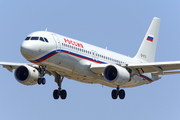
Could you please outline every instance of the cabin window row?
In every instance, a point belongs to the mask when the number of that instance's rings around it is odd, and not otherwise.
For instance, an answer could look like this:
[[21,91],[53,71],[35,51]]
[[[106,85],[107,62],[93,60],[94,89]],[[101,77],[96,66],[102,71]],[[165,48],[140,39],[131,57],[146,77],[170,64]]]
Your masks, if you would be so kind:
[[75,50],[83,52],[89,54],[91,54],[91,52],[87,50],[83,49],[70,45],[62,43],[62,46],[64,46]]
[[98,57],[96,58],[101,58],[111,61],[116,62],[118,64],[122,64],[126,63],[121,61],[108,57],[107,57],[103,55],[95,53],[94,52],[83,49],[70,45],[63,43],[62,42],[62,46],[64,46],[68,48],[76,50],[82,52],[89,54],[92,54],[95,58]]

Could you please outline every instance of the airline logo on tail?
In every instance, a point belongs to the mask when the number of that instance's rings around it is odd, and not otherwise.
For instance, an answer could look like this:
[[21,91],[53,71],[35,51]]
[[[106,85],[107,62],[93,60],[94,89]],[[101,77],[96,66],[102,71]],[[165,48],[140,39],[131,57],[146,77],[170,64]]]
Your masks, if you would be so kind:
[[148,36],[146,40],[151,41],[149,42],[153,42],[153,37],[152,36]]

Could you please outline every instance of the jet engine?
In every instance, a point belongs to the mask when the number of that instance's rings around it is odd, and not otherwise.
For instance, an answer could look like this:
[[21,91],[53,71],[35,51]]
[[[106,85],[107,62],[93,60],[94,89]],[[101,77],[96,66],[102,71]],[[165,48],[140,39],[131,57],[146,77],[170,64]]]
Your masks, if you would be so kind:
[[114,65],[109,65],[104,69],[103,74],[105,79],[110,82],[115,82],[120,85],[121,84],[128,82],[130,79],[130,73],[124,68],[120,66]]
[[37,84],[37,80],[38,80],[40,74],[38,70],[37,69],[27,65],[21,65],[23,66],[19,66],[18,69],[17,67],[14,73],[16,80],[22,84],[27,85],[33,85]]

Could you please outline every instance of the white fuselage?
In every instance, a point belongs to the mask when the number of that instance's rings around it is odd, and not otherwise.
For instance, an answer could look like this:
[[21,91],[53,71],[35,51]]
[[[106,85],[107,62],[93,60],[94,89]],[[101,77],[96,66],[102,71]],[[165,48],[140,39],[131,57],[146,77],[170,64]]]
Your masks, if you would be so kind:
[[[55,71],[62,76],[71,79],[86,83],[97,83],[111,87],[116,87],[118,86],[114,82],[110,82],[104,79],[103,75],[98,75],[92,72],[89,68],[91,64],[115,64],[120,66],[124,66],[128,63],[141,63],[141,62],[129,57],[110,51],[106,49],[100,48],[83,42],[76,40],[63,36],[51,32],[43,31],[38,31],[40,32],[35,32],[29,35],[28,34],[29,39],[26,40],[22,43],[21,50],[22,55],[29,61],[35,64],[46,66],[48,70],[52,70]],[[130,81],[124,84],[120,85],[121,87],[122,88],[139,86],[140,85],[147,84],[153,81],[160,79],[160,76],[154,76],[150,73],[148,73],[144,74],[136,75],[132,76]],[[38,39],[31,40],[32,37],[38,37]],[[40,40],[40,38],[45,38],[49,41],[41,40]]]

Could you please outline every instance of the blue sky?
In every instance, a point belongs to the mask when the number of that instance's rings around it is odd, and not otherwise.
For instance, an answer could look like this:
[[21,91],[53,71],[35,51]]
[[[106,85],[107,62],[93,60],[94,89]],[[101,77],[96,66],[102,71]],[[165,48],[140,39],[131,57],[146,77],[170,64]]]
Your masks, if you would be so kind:
[[[180,9],[179,7],[180,1],[176,0],[172,1],[153,0],[149,1],[135,0],[137,1],[129,0],[124,1],[116,0],[115,1],[101,0],[97,1],[93,0],[79,0],[73,1],[65,0],[52,1],[48,0],[44,1],[39,1],[35,0],[27,1],[20,0],[14,1],[7,0],[5,1],[0,1],[0,55],[1,53],[0,61],[16,62],[25,63],[27,62],[22,56],[20,52],[20,46],[26,36],[32,32],[48,29],[50,31],[89,43],[98,46],[123,54],[132,57],[136,54],[153,17],[157,17],[161,18],[161,24],[155,61],[180,61],[179,46],[180,42],[179,38],[180,30],[180,15],[179,17]],[[141,120],[164,119],[162,120],[176,119],[180,118],[179,110],[180,106],[180,75],[175,75],[165,76],[160,80],[150,84],[137,87],[124,89],[126,92],[126,98],[123,100],[112,100],[111,95],[112,88],[95,84],[86,84],[67,79],[64,79],[62,87],[67,90],[68,95],[66,100],[54,100],[52,96],[53,90],[57,88],[56,84],[53,77],[46,75],[47,82],[45,86],[33,85],[35,86],[25,86],[17,82],[14,77],[14,74],[8,71],[1,66],[0,69],[0,119],[5,120],[9,120],[13,119],[24,120],[40,119],[47,120],[51,119],[56,120],[62,119],[67,120],[77,119],[78,120],[90,120],[95,119],[99,120],[120,119],[136,119]]]

